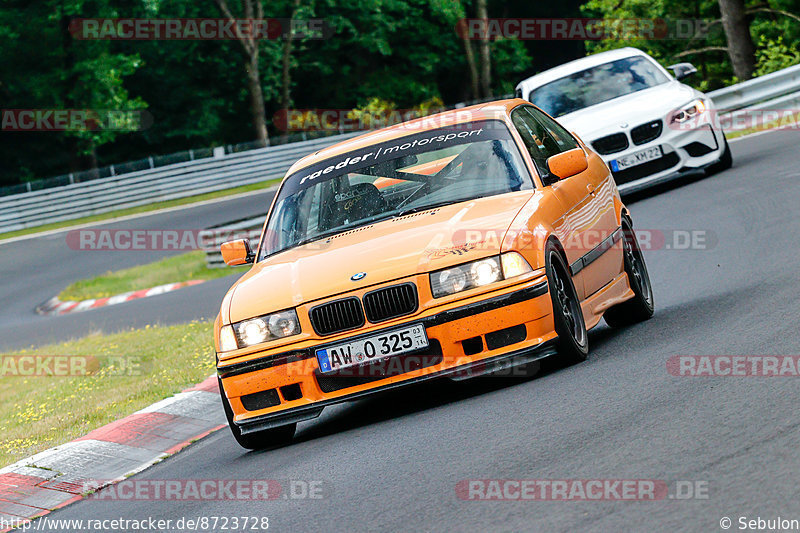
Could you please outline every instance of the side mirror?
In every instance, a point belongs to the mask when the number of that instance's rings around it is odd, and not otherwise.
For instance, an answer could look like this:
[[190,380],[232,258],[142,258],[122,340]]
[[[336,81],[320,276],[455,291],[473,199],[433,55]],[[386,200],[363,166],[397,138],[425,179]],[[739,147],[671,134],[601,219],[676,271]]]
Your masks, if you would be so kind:
[[697,69],[691,63],[685,62],[672,65],[667,68],[673,71],[675,78],[679,81],[684,79],[696,73],[697,73]]
[[255,260],[255,255],[252,251],[248,239],[239,239],[234,241],[224,242],[221,246],[221,252],[224,262],[229,266],[236,266],[251,263]]
[[581,148],[576,148],[554,155],[547,159],[547,166],[550,174],[560,179],[565,179],[585,171],[588,167],[588,161],[585,154]]

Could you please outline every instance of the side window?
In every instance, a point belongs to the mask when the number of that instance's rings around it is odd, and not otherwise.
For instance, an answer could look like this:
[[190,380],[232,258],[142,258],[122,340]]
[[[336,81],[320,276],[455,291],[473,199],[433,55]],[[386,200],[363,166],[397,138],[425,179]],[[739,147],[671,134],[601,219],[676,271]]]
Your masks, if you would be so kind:
[[321,215],[319,207],[321,203],[320,198],[322,191],[322,187],[318,186],[312,188],[312,195],[305,195],[309,197],[310,205],[304,206],[303,211],[309,214],[306,221],[305,234],[310,235],[320,231],[320,221]]
[[544,126],[549,135],[548,136],[558,148],[557,153],[574,149],[579,147],[578,143],[570,133],[547,115],[533,107],[524,107],[525,111],[533,118]]
[[551,156],[560,152],[558,145],[554,142],[551,136],[545,129],[541,123],[536,120],[526,111],[527,107],[522,107],[514,110],[511,115],[512,121],[521,136],[526,147],[540,175],[545,175],[547,172],[546,160]]

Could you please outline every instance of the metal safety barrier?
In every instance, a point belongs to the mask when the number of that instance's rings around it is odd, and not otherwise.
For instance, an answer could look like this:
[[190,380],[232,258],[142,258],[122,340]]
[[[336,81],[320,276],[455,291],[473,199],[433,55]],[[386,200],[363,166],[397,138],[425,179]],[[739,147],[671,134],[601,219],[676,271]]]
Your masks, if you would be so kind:
[[766,110],[779,109],[785,109],[784,103],[796,102],[800,95],[800,65],[796,65],[760,77],[707,93],[712,99],[716,107],[727,112],[733,112],[753,107]]
[[218,157],[211,157],[79,183],[8,196],[0,198],[0,233],[12,231],[165,201],[183,198],[281,178],[293,163],[302,157],[356,134],[351,133],[225,155]]

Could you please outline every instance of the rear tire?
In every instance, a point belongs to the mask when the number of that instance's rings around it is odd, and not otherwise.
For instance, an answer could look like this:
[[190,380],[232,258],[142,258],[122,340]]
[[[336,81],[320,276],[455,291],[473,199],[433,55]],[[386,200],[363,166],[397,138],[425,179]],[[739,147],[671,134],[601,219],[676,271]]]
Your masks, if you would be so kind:
[[652,287],[644,259],[634,232],[630,223],[626,218],[622,220],[624,269],[628,277],[630,286],[635,295],[631,299],[612,307],[605,311],[604,318],[607,324],[612,327],[621,327],[649,319],[654,314],[654,303]]
[[251,450],[279,447],[290,443],[296,431],[296,423],[260,431],[254,433],[242,434],[240,428],[233,422],[233,413],[224,391],[220,377],[218,378],[219,388],[224,411],[230,428],[233,435],[238,444],[244,448]]
[[714,163],[707,168],[706,174],[709,176],[728,169],[732,167],[732,154],[728,143],[723,132],[724,151],[718,162]]
[[546,269],[550,295],[552,301],[555,330],[558,335],[557,349],[561,358],[570,364],[585,361],[588,356],[588,336],[582,311],[568,268],[559,250],[553,241],[548,241],[545,249]]

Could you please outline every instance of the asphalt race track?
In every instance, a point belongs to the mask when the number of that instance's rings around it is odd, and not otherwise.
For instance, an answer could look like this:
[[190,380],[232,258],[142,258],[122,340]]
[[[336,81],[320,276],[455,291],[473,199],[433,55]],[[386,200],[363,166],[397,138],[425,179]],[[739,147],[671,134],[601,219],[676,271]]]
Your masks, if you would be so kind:
[[[292,446],[250,454],[239,448],[225,428],[139,475],[133,479],[272,479],[322,483],[322,498],[266,501],[83,501],[49,516],[53,518],[148,518],[269,516],[271,531],[666,531],[721,531],[720,518],[731,517],[737,530],[738,518],[796,518],[799,497],[800,381],[790,377],[679,377],[668,374],[666,362],[673,355],[800,355],[796,323],[800,310],[800,276],[797,245],[800,232],[800,187],[796,131],[762,134],[732,143],[735,168],[715,176],[665,187],[630,203],[636,229],[703,232],[712,244],[704,249],[661,249],[645,252],[656,297],[656,315],[649,321],[621,331],[601,326],[591,333],[589,361],[566,368],[550,362],[535,379],[485,378],[464,383],[432,383],[325,410],[319,419],[301,424]],[[34,317],[31,309],[81,272],[89,274],[108,269],[118,258],[64,251],[56,239],[38,239],[0,246],[4,282],[0,302],[3,346],[85,333],[91,327],[111,328],[156,321],[171,322],[212,315],[231,278],[109,309],[53,318]],[[640,479],[707,483],[708,499],[644,501],[463,501],[456,496],[456,483],[471,479]],[[218,217],[217,209],[200,208],[134,221],[136,226],[170,227]],[[144,263],[152,258],[139,256],[124,260]]]
[[[64,340],[97,331],[107,332],[158,323],[165,324],[180,323],[202,318],[215,318],[221,299],[234,281],[234,277],[221,278],[196,287],[113,306],[61,316],[41,316],[35,313],[35,307],[56,295],[73,281],[132,266],[143,264],[186,251],[129,251],[78,250],[70,248],[67,242],[68,227],[63,232],[9,243],[0,242],[0,274],[4,282],[0,286],[0,351]],[[274,192],[264,192],[117,222],[97,223],[96,229],[163,230],[201,229],[268,211]]]

